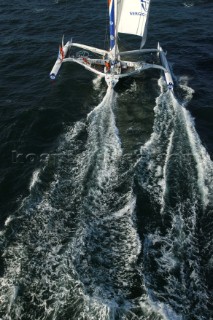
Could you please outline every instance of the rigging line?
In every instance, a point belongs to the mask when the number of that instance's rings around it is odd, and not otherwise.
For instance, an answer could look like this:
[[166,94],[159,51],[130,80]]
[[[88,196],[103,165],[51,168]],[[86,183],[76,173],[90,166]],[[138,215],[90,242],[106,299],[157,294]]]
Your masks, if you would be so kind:
[[105,34],[104,45],[104,49],[108,50],[109,42],[108,34],[108,30],[109,26],[108,27],[109,21],[108,23],[109,18],[108,15],[109,17],[108,9],[108,5],[107,3],[106,18],[106,23]]
[[[63,17],[64,21],[68,21],[67,17],[68,18],[69,17],[68,14],[68,0],[66,0],[65,5],[65,10],[63,10]],[[66,31],[64,28],[65,24],[63,22],[63,30],[59,31],[63,34],[61,35],[65,35],[65,31]],[[55,0],[55,3],[60,5],[60,0]],[[64,4],[62,1],[62,6],[64,6]]]
[[[67,0],[66,0],[66,4],[63,17],[64,17],[65,21],[67,20],[68,16],[68,4]],[[63,34],[65,34],[65,30],[63,30]],[[63,25],[64,25],[64,24],[63,23]]]

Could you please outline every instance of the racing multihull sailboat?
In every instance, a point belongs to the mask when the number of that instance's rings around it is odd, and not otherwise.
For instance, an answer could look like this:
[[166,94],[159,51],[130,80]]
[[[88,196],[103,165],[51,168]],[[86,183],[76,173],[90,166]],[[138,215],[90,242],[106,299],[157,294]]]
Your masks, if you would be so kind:
[[[75,62],[82,66],[86,69],[100,76],[105,78],[107,85],[114,88],[118,81],[122,78],[139,74],[141,71],[152,68],[163,70],[165,77],[166,84],[170,90],[173,90],[173,81],[165,52],[164,52],[159,43],[157,49],[143,49],[146,42],[148,19],[151,0],[108,0],[109,14],[109,26],[110,46],[109,51],[69,41],[64,46],[64,41],[62,37],[62,44],[59,49],[59,54],[55,64],[50,73],[50,78],[55,79],[62,64],[66,62]],[[130,34],[140,36],[142,40],[141,42],[140,49],[131,51],[119,52],[118,41],[118,33]],[[127,56],[140,54],[155,53],[159,54],[161,65],[150,63],[143,61],[136,61],[122,60],[122,57]],[[77,53],[77,55],[71,55],[73,48],[81,48],[83,51]],[[100,57],[91,57],[91,54]]]

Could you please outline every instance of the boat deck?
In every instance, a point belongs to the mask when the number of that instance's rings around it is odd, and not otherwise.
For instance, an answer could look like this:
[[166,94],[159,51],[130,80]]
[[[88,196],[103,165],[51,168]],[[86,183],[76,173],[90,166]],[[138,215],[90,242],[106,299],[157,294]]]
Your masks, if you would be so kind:
[[[130,73],[134,71],[135,71],[135,67],[131,67],[127,66],[127,67],[114,68],[114,74],[123,74]],[[89,65],[94,69],[100,72],[105,73],[105,74],[110,73],[111,70],[110,69],[107,73],[106,67],[103,65],[93,64]]]

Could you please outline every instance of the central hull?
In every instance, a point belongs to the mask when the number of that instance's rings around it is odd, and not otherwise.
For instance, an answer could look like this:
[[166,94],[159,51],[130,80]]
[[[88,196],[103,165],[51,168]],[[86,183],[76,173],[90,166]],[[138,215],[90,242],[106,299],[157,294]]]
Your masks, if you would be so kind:
[[105,80],[108,86],[109,87],[114,88],[119,81],[119,76],[114,74],[106,74],[105,76]]

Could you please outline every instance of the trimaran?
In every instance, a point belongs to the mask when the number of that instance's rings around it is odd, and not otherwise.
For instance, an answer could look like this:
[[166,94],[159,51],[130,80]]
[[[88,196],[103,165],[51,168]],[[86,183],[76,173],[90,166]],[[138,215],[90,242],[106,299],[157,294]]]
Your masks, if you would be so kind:
[[[173,90],[173,80],[165,52],[162,49],[159,43],[158,44],[157,49],[143,49],[146,42],[148,19],[151,0],[108,0],[109,14],[109,25],[110,47],[109,51],[82,44],[76,43],[69,41],[64,45],[64,41],[62,37],[62,45],[60,46],[57,60],[50,73],[50,78],[55,79],[62,64],[66,62],[75,62],[82,66],[86,69],[104,78],[108,86],[114,88],[115,86],[121,78],[132,76],[139,74],[141,71],[152,68],[163,70],[167,87],[171,90]],[[140,49],[136,50],[119,52],[118,43],[118,34],[121,33],[140,36],[142,39]],[[122,60],[122,57],[127,56],[140,54],[145,55],[148,53],[157,53],[160,58],[161,65],[153,63],[148,63],[144,61],[136,61]],[[77,55],[71,55],[74,47],[83,49],[83,51],[78,52]]]

